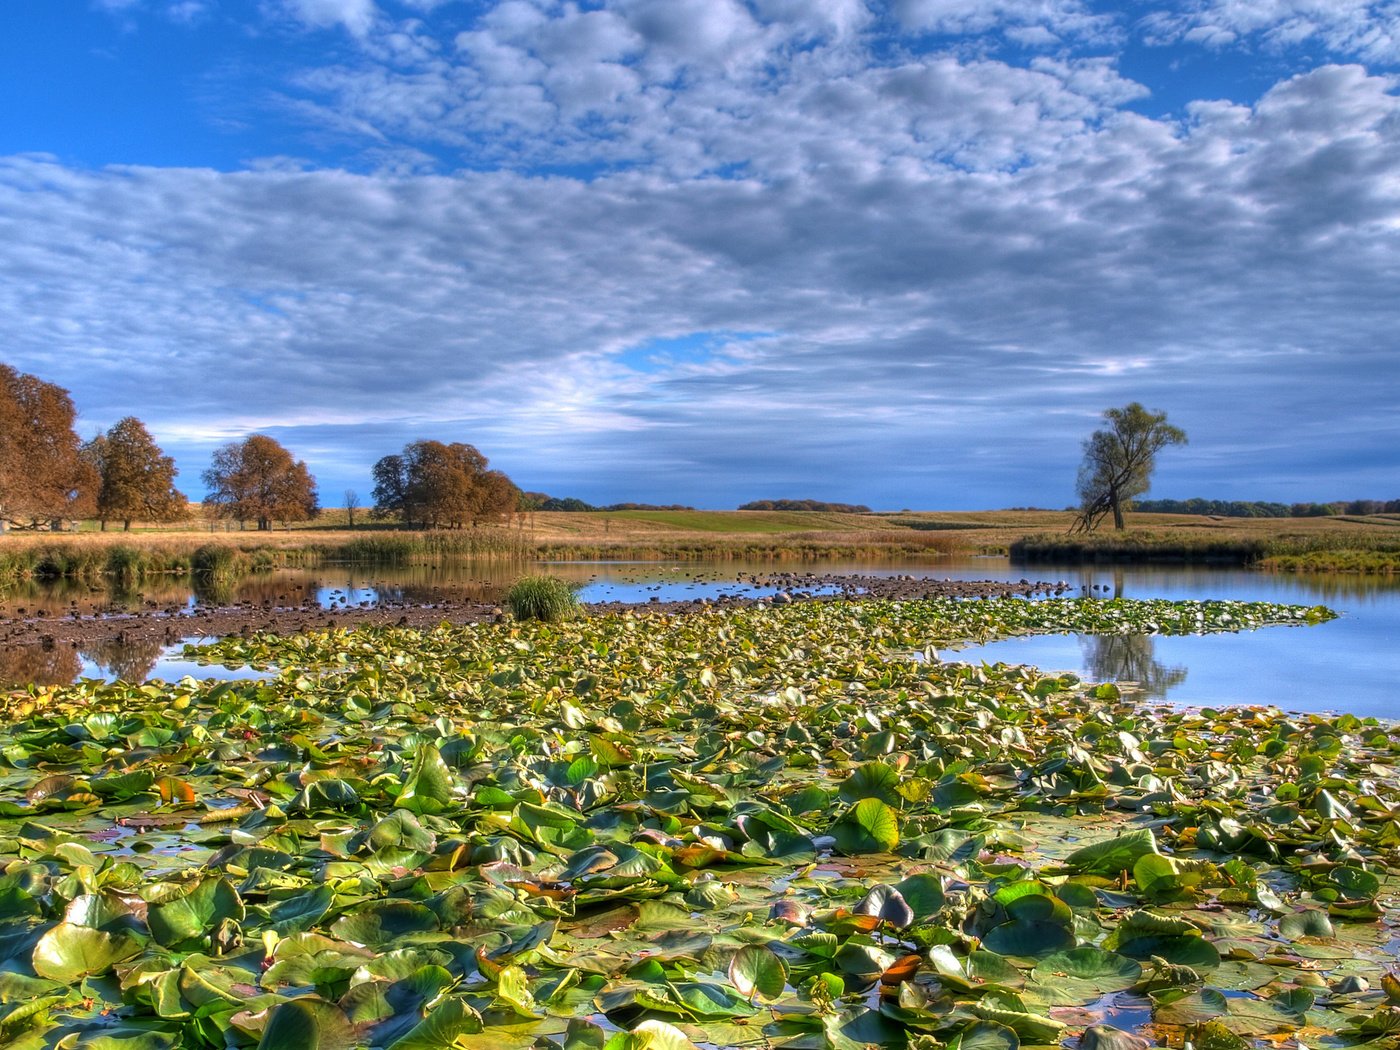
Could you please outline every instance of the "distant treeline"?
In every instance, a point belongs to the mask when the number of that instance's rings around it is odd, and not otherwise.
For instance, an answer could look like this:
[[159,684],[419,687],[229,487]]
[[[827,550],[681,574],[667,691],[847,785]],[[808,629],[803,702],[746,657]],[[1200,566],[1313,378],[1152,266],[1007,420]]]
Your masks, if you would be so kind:
[[1231,501],[1194,498],[1185,500],[1163,499],[1135,501],[1134,508],[1140,512],[1207,515],[1223,517],[1288,518],[1348,515],[1368,515],[1384,513],[1400,513],[1400,500],[1359,500],[1288,504],[1264,501]]
[[626,502],[600,506],[593,505],[577,498],[560,498],[537,492],[526,492],[521,494],[520,509],[525,510],[576,512],[617,511],[693,511],[695,507],[679,504],[662,505],[634,502]]
[[780,499],[776,500],[759,500],[746,503],[736,508],[741,511],[806,511],[836,513],[871,513],[871,508],[862,505],[804,499],[804,500]]

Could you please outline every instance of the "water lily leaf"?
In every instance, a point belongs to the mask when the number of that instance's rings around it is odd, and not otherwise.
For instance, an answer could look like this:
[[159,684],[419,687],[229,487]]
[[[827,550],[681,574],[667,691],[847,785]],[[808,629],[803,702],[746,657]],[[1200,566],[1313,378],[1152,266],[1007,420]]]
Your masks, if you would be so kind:
[[606,1050],[699,1050],[696,1046],[682,1031],[667,1023],[656,1019],[650,1019],[642,1022],[630,1031],[618,1047],[614,1047],[611,1040],[606,1046]]
[[1028,1012],[1003,1008],[984,999],[972,1005],[971,1010],[985,1020],[992,1021],[1012,1029],[1021,1040],[1033,1043],[1056,1043],[1067,1025],[1055,1020]]
[[282,935],[303,931],[310,928],[328,913],[335,899],[334,889],[322,883],[308,890],[283,899],[265,909],[268,926]]
[[[55,982],[24,977],[24,981],[32,982],[27,994],[15,996],[16,982],[12,980],[6,982],[9,986],[5,994],[0,994],[0,1039],[10,1040],[26,1029],[38,1026],[44,1026],[51,1016],[51,1008],[61,1004],[70,1004],[77,1001],[75,994]],[[22,975],[6,974],[6,978],[20,978]]]
[[831,829],[837,847],[841,852],[851,855],[866,853],[891,852],[898,846],[900,841],[898,816],[890,806],[876,798],[868,798],[860,801],[850,808]]
[[380,820],[371,828],[366,837],[367,844],[374,849],[398,848],[412,851],[431,852],[436,846],[436,835],[423,827],[412,813],[406,809],[397,809]]
[[938,912],[946,902],[942,877],[929,873],[917,873],[907,877],[896,884],[894,888],[912,910],[916,921],[924,921]]
[[327,812],[351,812],[359,808],[361,800],[355,788],[344,780],[337,778],[325,778],[310,782],[289,802],[288,809],[292,812],[314,813]]
[[1341,900],[1350,901],[1369,901],[1374,899],[1380,891],[1380,880],[1374,873],[1350,866],[1340,865],[1330,870],[1326,875],[1324,881],[1325,887],[1334,891]]
[[496,1003],[504,1005],[522,1017],[536,1017],[540,1015],[535,999],[529,988],[529,978],[521,967],[514,965],[507,965],[497,973],[494,995]]
[[898,960],[896,956],[872,943],[858,943],[853,939],[842,945],[835,955],[835,961],[842,971],[862,982],[874,982]]
[[385,1044],[385,1050],[448,1050],[455,1045],[458,1036],[483,1032],[482,1018],[466,1002],[450,997],[435,1007],[420,1021],[405,1033],[393,1041]]
[[731,957],[727,972],[731,982],[740,994],[750,999],[759,998],[774,1000],[782,996],[786,987],[788,975],[787,965],[766,946],[744,945]]
[[146,940],[127,930],[112,932],[61,922],[42,935],[35,946],[30,962],[36,974],[66,984],[73,984],[84,978],[107,973],[117,964],[140,954]]
[[1139,858],[1132,868],[1133,878],[1144,895],[1156,899],[1176,897],[1192,886],[1199,885],[1203,877],[1199,872],[1183,870],[1180,864],[1173,858],[1150,852]]
[[948,1045],[948,1050],[1019,1050],[1020,1038],[1012,1028],[994,1021],[981,1020],[968,1025]]
[[112,890],[102,890],[96,893],[81,894],[72,899],[64,910],[64,921],[77,925],[114,932],[121,930],[140,930],[143,924],[136,909],[141,904],[139,900],[122,896]]
[[343,940],[359,945],[376,946],[388,944],[406,935],[439,929],[438,915],[424,905],[402,900],[370,901],[337,920],[331,927],[331,933]]
[[1076,850],[1066,858],[1065,864],[1080,873],[1113,877],[1124,871],[1132,871],[1139,860],[1146,855],[1159,853],[1156,841],[1151,829],[1141,829],[1090,844]]
[[309,998],[300,998],[287,1001],[274,1008],[269,1016],[257,1050],[346,1050],[356,1044],[353,1029],[342,1012],[331,1004]]
[[436,746],[426,743],[419,745],[410,772],[394,804],[419,814],[440,813],[452,803],[454,779],[451,772]]
[[883,1016],[880,1012],[862,1007],[848,1012],[832,1013],[822,1016],[823,1032],[828,1050],[866,1050],[870,1047],[899,1046],[907,1040],[907,1034],[903,1026]]
[[892,806],[900,803],[900,796],[897,790],[900,778],[896,770],[883,762],[873,761],[858,766],[840,786],[839,795],[843,802],[853,804],[863,799],[877,799]]
[[678,1000],[697,1020],[726,1019],[736,1017],[749,1017],[757,1012],[754,1006],[745,998],[738,996],[722,985],[707,980],[701,981],[676,981],[671,987]]
[[88,783],[92,792],[112,802],[124,802],[149,791],[155,779],[151,772],[144,770],[134,770],[126,773],[111,774],[93,779]]
[[898,890],[890,886],[876,886],[870,890],[854,908],[855,914],[874,917],[880,922],[889,924],[897,929],[902,929],[912,924],[915,919],[915,913]]
[[1078,1050],[1147,1050],[1152,1044],[1145,1038],[1126,1032],[1107,1024],[1095,1024],[1087,1027],[1079,1040]]
[[1039,961],[1032,972],[1035,981],[1050,993],[1050,1001],[1059,1006],[1090,1001],[1112,991],[1125,989],[1137,983],[1143,971],[1139,962],[1093,946],[1083,946],[1050,954]]
[[97,1032],[85,1032],[82,1036],[81,1046],[86,1050],[173,1050],[179,1038],[176,1033],[169,1031],[160,1031],[133,1025],[120,1025]]
[[148,912],[148,922],[152,934],[158,943],[167,947],[175,947],[192,940],[202,938],[225,919],[240,923],[245,918],[245,907],[236,889],[226,880],[220,877],[201,879],[187,895],[170,902],[151,906]]
[[1334,928],[1326,912],[1318,909],[1308,909],[1303,911],[1291,913],[1282,917],[1279,921],[1279,931],[1283,936],[1293,940],[1303,937],[1330,938],[1335,936]]

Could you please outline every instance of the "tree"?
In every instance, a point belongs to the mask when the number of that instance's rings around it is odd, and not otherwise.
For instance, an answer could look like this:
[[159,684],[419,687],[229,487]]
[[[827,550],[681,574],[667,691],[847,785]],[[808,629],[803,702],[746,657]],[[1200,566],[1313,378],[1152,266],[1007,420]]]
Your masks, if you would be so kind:
[[210,491],[204,500],[223,516],[240,521],[256,520],[259,530],[269,530],[273,521],[300,521],[314,517],[319,511],[315,482],[303,461],[294,461],[290,453],[270,436],[254,434],[240,442],[232,442],[216,450],[209,468],[202,473],[202,479]]
[[104,532],[109,520],[120,520],[127,532],[133,520],[152,521],[172,521],[184,516],[187,506],[184,496],[173,488],[173,481],[178,472],[172,457],[165,456],[142,422],[134,417],[126,417],[82,447],[84,456],[97,473],[99,482],[96,500],[96,515]]
[[1079,471],[1077,488],[1081,506],[1073,528],[1091,532],[1108,513],[1113,513],[1115,529],[1125,529],[1123,514],[1134,498],[1148,491],[1157,453],[1167,446],[1184,444],[1188,441],[1184,431],[1166,422],[1166,412],[1149,412],[1135,401],[1124,408],[1106,410],[1103,416],[1109,427],[1094,432],[1084,443],[1084,459]]
[[347,518],[347,524],[349,528],[353,529],[355,525],[355,514],[360,506],[360,500],[357,492],[353,489],[346,489],[344,492],[344,502]]
[[406,445],[402,453],[382,457],[372,468],[375,485],[373,492],[375,516],[398,515],[407,524],[419,524],[426,528],[457,528],[504,515],[516,509],[519,497],[518,489],[503,472],[487,469],[488,461],[474,446],[462,443],[445,444],[437,441],[421,440]]
[[0,363],[0,528],[7,522],[32,529],[45,522],[82,516],[91,511],[97,486],[96,473],[81,454],[81,442],[73,428],[76,412],[67,390]]

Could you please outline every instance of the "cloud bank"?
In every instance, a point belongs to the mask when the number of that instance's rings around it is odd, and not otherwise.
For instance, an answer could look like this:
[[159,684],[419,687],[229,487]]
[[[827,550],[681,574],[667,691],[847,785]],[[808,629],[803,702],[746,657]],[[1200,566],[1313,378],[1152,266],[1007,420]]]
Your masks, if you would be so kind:
[[[1135,399],[1168,411],[1193,442],[1163,461],[1156,492],[1292,499],[1393,494],[1400,375],[1394,347],[1400,240],[1400,103],[1385,49],[1392,4],[1196,3],[1134,19],[1069,0],[908,0],[891,4],[646,0],[584,5],[509,0],[486,6],[358,0],[291,0],[261,7],[262,30],[314,35],[326,52],[264,84],[263,105],[304,127],[306,156],[254,158],[234,171],[191,164],[76,167],[46,153],[0,159],[0,314],[9,362],[69,386],[92,427],[133,412],[148,421],[192,481],[215,444],[257,429],[277,434],[321,476],[328,495],[368,486],[368,464],[417,436],[472,441],[526,487],[582,496],[732,506],[748,498],[813,495],[889,506],[1065,505],[1071,498],[1078,446],[1103,408]],[[1147,48],[1274,49],[1326,47],[1249,100],[1203,96],[1170,116],[1144,116],[1153,86],[1123,72],[1128,45]]]

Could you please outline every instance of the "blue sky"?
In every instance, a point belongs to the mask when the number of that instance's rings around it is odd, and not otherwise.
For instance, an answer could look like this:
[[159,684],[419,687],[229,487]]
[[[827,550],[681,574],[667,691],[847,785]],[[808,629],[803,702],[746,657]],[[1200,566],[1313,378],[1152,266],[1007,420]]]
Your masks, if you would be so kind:
[[69,388],[84,436],[134,413],[176,458],[191,495],[214,447],[256,431],[271,433],[311,466],[330,505],[349,487],[368,498],[370,464],[418,437],[470,441],[524,487],[601,503],[628,500],[727,507],[758,498],[824,498],[898,509],[1069,504],[1081,444],[1104,408],[1136,400],[1167,412],[1192,442],[1163,454],[1153,494],[1293,500],[1400,497],[1400,2],[1391,0],[606,0],[4,0],[0,23],[0,360]]

